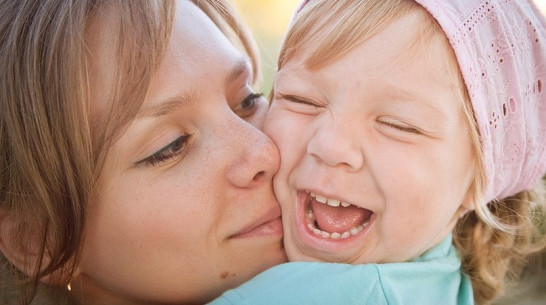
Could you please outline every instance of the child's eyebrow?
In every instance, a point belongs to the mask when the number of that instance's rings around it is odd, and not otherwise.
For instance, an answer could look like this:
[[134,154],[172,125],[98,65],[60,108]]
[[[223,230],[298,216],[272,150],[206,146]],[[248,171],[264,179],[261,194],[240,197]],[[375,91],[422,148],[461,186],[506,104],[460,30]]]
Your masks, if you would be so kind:
[[433,111],[445,119],[447,114],[438,107],[439,103],[431,101],[429,97],[422,95],[417,92],[398,86],[390,86],[390,85],[385,88],[385,93],[386,91],[385,97],[389,98],[393,98],[397,100],[404,101],[408,101],[418,105],[423,106]]

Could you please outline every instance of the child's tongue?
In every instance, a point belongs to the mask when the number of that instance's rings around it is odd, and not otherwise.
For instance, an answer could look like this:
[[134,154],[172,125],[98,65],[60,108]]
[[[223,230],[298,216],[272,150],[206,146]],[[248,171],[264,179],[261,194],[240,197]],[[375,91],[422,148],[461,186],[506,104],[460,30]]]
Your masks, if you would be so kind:
[[312,200],[312,209],[319,229],[323,231],[331,233],[335,232],[342,233],[351,229],[363,223],[366,218],[370,216],[371,212],[368,210],[352,205],[348,207],[333,207],[326,204],[316,202],[315,200]]

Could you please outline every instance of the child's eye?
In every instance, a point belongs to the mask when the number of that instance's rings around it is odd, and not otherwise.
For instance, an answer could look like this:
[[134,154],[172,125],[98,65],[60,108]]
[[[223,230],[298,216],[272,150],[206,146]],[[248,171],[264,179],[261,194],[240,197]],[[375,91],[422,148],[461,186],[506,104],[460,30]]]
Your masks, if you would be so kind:
[[279,92],[279,98],[282,99],[295,103],[305,105],[312,106],[316,108],[320,107],[317,103],[309,99],[297,96],[292,95],[288,95],[280,94]]
[[392,123],[387,121],[381,121],[380,123],[385,126],[401,131],[409,133],[418,134],[422,134],[422,133],[419,129],[412,127],[408,126],[404,126],[397,124]]
[[140,161],[136,162],[136,165],[154,166],[159,164],[170,159],[177,158],[182,158],[187,154],[188,150],[187,144],[190,134],[186,134],[179,137],[175,140],[164,147],[160,149],[152,155]]
[[263,94],[261,93],[251,93],[243,99],[240,104],[237,105],[233,110],[239,117],[244,118],[251,116],[256,112],[258,99],[262,98]]

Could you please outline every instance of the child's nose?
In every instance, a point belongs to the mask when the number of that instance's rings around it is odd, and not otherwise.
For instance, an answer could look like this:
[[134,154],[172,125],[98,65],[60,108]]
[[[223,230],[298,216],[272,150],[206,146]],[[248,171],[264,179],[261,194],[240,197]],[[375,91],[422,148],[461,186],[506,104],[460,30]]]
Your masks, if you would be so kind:
[[334,167],[337,166],[344,166],[356,171],[362,167],[364,162],[363,152],[358,141],[358,137],[354,137],[355,128],[346,122],[338,122],[332,121],[327,124],[323,124],[312,137],[307,146],[307,153],[326,165]]

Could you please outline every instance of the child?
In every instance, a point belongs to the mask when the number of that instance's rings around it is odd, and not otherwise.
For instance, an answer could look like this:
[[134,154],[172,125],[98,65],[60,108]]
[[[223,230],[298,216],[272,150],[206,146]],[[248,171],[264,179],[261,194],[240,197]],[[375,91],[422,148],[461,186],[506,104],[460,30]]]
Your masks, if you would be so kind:
[[303,3],[286,37],[281,51],[273,98],[265,129],[280,149],[281,166],[274,180],[275,192],[282,208],[285,247],[291,263],[272,268],[236,290],[225,293],[218,303],[257,304],[489,304],[502,290],[503,282],[508,272],[517,272],[527,256],[544,246],[537,222],[544,217],[544,182],[540,180],[546,171],[546,22],[530,1],[471,1],[395,0],[343,1],[312,0]]

